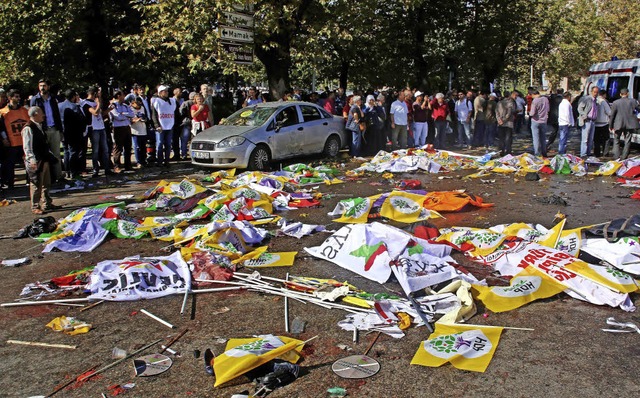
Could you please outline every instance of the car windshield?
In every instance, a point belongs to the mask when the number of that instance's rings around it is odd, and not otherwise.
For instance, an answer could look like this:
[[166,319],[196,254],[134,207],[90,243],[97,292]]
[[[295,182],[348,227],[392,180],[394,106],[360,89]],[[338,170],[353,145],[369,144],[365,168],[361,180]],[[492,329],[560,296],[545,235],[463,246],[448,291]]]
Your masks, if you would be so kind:
[[231,126],[258,126],[263,125],[276,110],[276,107],[257,107],[252,107],[244,108],[236,112],[227,118],[222,120],[220,124]]

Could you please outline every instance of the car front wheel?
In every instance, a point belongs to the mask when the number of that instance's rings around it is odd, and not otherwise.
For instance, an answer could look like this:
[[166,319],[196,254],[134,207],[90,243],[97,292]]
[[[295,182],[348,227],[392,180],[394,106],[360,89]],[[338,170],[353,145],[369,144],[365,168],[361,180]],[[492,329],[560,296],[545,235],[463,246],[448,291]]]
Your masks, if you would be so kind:
[[339,152],[340,148],[340,141],[338,137],[334,136],[330,136],[327,140],[324,147],[323,154],[328,157],[332,158],[337,156]]
[[248,164],[251,170],[256,170],[263,171],[268,170],[271,162],[271,157],[269,149],[263,145],[258,145],[251,153]]

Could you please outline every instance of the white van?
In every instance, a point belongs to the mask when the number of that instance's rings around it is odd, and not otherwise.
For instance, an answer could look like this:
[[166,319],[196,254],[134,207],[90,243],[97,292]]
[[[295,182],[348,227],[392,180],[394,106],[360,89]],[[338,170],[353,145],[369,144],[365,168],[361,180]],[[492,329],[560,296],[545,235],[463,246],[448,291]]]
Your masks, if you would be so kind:
[[[587,96],[594,85],[607,92],[607,100],[611,103],[620,98],[620,90],[626,87],[629,91],[630,97],[640,100],[640,58],[635,59],[610,61],[594,64],[589,68],[588,76],[585,83],[583,95]],[[636,143],[640,143],[640,133],[636,132],[632,138],[632,142]]]

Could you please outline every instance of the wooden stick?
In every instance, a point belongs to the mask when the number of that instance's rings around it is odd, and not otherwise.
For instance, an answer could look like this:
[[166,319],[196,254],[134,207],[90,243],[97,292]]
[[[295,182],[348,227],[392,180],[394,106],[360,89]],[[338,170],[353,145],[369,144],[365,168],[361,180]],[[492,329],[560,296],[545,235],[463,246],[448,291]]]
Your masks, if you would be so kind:
[[55,303],[54,305],[62,306],[77,307],[86,307],[82,304],[66,303]]
[[534,331],[536,329],[531,328],[527,328],[511,327],[502,327],[503,329],[512,330],[530,331]]
[[162,351],[160,351],[161,354],[168,348],[172,345],[185,334],[188,330],[189,329],[185,329],[185,330],[181,332],[167,343],[167,344],[162,346]]
[[81,309],[79,312],[82,312],[95,307],[105,302],[105,300],[102,300],[87,306]]
[[136,355],[145,350],[162,341],[162,339],[159,339],[133,352],[125,357],[114,362],[90,374],[85,376],[77,381],[83,381],[113,367],[122,362]]
[[[61,385],[54,389],[54,391],[46,396],[47,398],[52,396],[54,395],[68,386],[76,382],[79,376],[78,376],[74,378],[73,378],[69,381]],[[79,375],[81,375],[91,371],[95,369],[102,364],[98,364],[86,370]]]
[[173,329],[174,329],[177,327],[172,324],[147,311],[145,309],[141,309],[140,312],[161,323],[164,325]]
[[16,340],[7,340],[6,343],[22,345],[34,346],[49,347],[54,348],[75,349],[78,347],[74,345],[72,345],[74,346],[62,344],[55,344],[40,342],[35,342]]
[[370,351],[380,336],[382,332],[380,331],[379,330],[375,337],[370,344],[366,350],[363,355],[366,356],[367,356]]
[[33,301],[27,301],[7,303],[0,304],[0,307],[14,307],[19,306],[40,305],[44,305],[62,303],[83,302],[87,302],[91,300],[88,298],[76,298],[74,299],[61,299],[55,300]]

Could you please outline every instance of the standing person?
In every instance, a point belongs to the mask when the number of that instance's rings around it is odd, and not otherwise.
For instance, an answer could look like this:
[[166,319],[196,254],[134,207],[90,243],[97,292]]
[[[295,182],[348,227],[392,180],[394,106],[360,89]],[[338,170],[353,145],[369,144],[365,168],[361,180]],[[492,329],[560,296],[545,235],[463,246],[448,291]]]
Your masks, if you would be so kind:
[[499,147],[501,151],[501,157],[512,153],[512,145],[514,130],[514,120],[517,113],[516,99],[519,93],[515,90],[511,92],[510,96],[505,98],[497,104],[496,112],[496,116],[498,127],[498,131]]
[[[249,90],[248,95],[243,104],[243,108],[244,107],[255,105],[263,102],[262,98],[259,95],[258,91],[256,87],[251,87]],[[317,98],[316,101],[317,103]]]
[[113,156],[113,160],[115,167],[115,172],[119,172],[122,166],[121,157],[124,153],[124,169],[128,171],[132,170],[131,159],[132,146],[131,125],[131,119],[133,119],[134,115],[130,107],[124,101],[124,95],[122,91],[118,90],[113,95],[113,101],[111,105],[109,114],[112,121],[114,135]]
[[345,94],[345,90],[343,87],[339,87],[336,94],[335,99],[334,110],[334,114],[340,116],[343,108],[344,108],[347,103],[347,99]]
[[582,129],[582,134],[580,150],[580,157],[586,157],[592,154],[593,141],[595,130],[595,122],[597,119],[598,109],[597,96],[598,98],[599,88],[595,86],[591,88],[590,95],[583,97],[578,105],[578,124]]
[[330,92],[324,104],[323,108],[332,115],[335,114],[335,93],[331,92]]
[[[192,134],[193,128],[195,127],[192,120],[191,109],[195,102],[195,98],[199,94],[195,92],[191,92],[188,96],[188,100],[183,103],[179,108],[181,133],[180,138],[180,147],[182,160],[187,160],[189,140]],[[201,94],[199,98],[202,98]]]
[[192,131],[195,135],[210,127],[208,120],[208,115],[210,111],[207,104],[204,103],[204,98],[200,95],[196,94],[194,98],[194,102],[190,108],[190,114],[194,128]]
[[[530,129],[528,114],[530,107],[530,103],[532,102],[533,98],[531,94],[533,88],[529,86],[528,93],[525,100],[523,94],[516,90],[518,94],[515,100],[517,112],[514,118],[514,134],[520,133],[522,129],[522,125],[525,124],[528,132]],[[504,97],[509,97],[511,93],[505,92]]]
[[546,139],[547,123],[549,111],[549,101],[547,97],[541,96],[539,90],[534,90],[532,93],[533,98],[530,109],[529,114],[530,119],[534,150],[534,155],[546,157],[547,156],[546,143]]
[[[21,133],[24,146],[25,166],[30,184],[30,191],[31,209],[33,214],[40,215],[47,211],[59,209],[60,207],[54,205],[49,193],[51,182],[50,164],[58,161],[51,151],[43,128],[46,122],[46,115],[40,106],[31,106],[28,111],[30,121],[23,129]],[[44,199],[44,206],[41,206],[41,199]]]
[[428,111],[430,107],[429,99],[425,100],[425,94],[420,91],[416,91],[415,96],[416,100],[413,104],[414,134],[414,146],[417,148],[425,146],[429,128],[428,123]]
[[407,129],[408,117],[408,109],[405,100],[405,92],[401,90],[398,94],[397,100],[392,103],[390,111],[391,127],[391,142],[392,150],[401,149],[405,149],[407,146],[407,137],[408,133]]
[[558,119],[559,106],[563,99],[564,89],[560,88],[556,90],[556,94],[551,94],[549,97],[549,104],[550,108],[549,113],[548,120],[547,124],[550,131],[547,141],[547,149],[551,146],[557,137],[559,128]]
[[152,114],[154,123],[156,130],[156,148],[157,166],[169,167],[169,162],[172,144],[172,133],[176,120],[176,111],[178,108],[175,99],[169,97],[169,88],[163,84],[158,87],[158,97],[152,103]]
[[363,133],[360,128],[360,126],[364,121],[364,116],[361,108],[362,106],[362,100],[360,96],[354,96],[352,99],[353,105],[349,112],[346,125],[348,129],[352,134],[352,141],[350,147],[350,155],[356,157],[360,155]]
[[22,155],[23,149],[23,142],[21,132],[24,127],[29,121],[29,117],[27,109],[22,106],[20,91],[11,88],[7,93],[8,97],[8,104],[0,110],[0,135],[2,139],[2,147],[0,150],[2,153],[1,181],[2,185],[12,189],[15,183],[15,166]]
[[203,97],[204,103],[209,107],[208,122],[211,126],[214,124],[213,109],[213,98],[212,94],[213,90],[208,84],[202,84],[200,88],[201,89],[200,93]]
[[182,160],[181,152],[180,148],[181,140],[182,133],[183,131],[181,123],[180,107],[184,101],[182,98],[182,90],[176,87],[173,91],[173,98],[177,104],[176,115],[176,121],[172,133],[172,146],[173,154],[172,161],[178,161]]
[[480,91],[474,100],[473,104],[474,114],[473,118],[475,122],[475,125],[473,137],[473,146],[483,146],[485,143],[485,138],[486,124],[485,120],[486,98],[486,92]]
[[558,154],[562,155],[566,154],[566,148],[570,130],[575,124],[574,115],[571,99],[571,93],[566,91],[563,95],[563,99],[560,104],[558,110],[558,118],[559,140]]
[[386,116],[383,108],[377,104],[373,95],[368,95],[366,101],[367,103],[364,112],[364,117],[367,125],[366,132],[366,148],[365,155],[375,155],[380,151],[385,149],[386,137],[384,129]]
[[125,99],[126,102],[131,103],[136,99],[140,100],[145,111],[146,127],[147,127],[146,142],[147,148],[145,149],[146,153],[145,158],[150,162],[155,162],[155,129],[152,122],[152,115],[149,100],[145,94],[143,85],[134,84],[133,89],[133,96],[127,96]]
[[135,98],[130,104],[134,116],[131,121],[131,129],[134,157],[138,168],[142,167],[147,165],[146,160],[147,156],[146,149],[146,144],[148,132],[147,127],[147,118],[146,113],[140,98]]
[[458,94],[458,99],[455,104],[455,111],[457,116],[458,126],[458,145],[464,149],[466,141],[466,147],[471,148],[472,139],[471,130],[472,103],[466,95],[461,90]]
[[[614,154],[614,158],[619,159],[627,159],[629,154],[632,135],[639,127],[638,120],[636,114],[640,109],[640,107],[635,99],[629,97],[628,89],[624,88],[620,90],[621,98],[613,102],[611,109],[611,114],[609,123],[609,127],[614,133],[614,143],[613,148]],[[620,140],[622,139],[624,143],[624,148],[621,156],[620,149]]]
[[486,150],[488,151],[490,147],[494,145],[494,141],[497,131],[497,121],[496,116],[497,100],[498,96],[494,93],[491,93],[487,102],[486,102],[484,115],[485,131],[485,135],[483,144],[484,144]]
[[75,90],[69,89],[65,91],[65,101],[59,104],[59,109],[63,127],[65,163],[67,178],[76,178],[80,177],[87,164],[82,164],[81,160],[85,145],[85,133],[87,126],[85,117],[79,105],[79,96]]
[[376,103],[382,111],[384,115],[384,122],[382,139],[384,139],[381,149],[386,151],[386,147],[390,140],[389,138],[390,134],[390,118],[388,117],[390,109],[390,104],[388,104],[386,100],[387,94],[378,94]]
[[87,97],[82,104],[82,109],[88,124],[88,134],[91,140],[92,156],[92,166],[93,170],[92,177],[98,177],[100,168],[104,170],[106,175],[112,175],[113,173],[109,159],[109,150],[106,131],[104,122],[101,92],[100,88],[90,87],[87,91]]
[[445,100],[444,94],[440,93],[437,93],[431,102],[430,107],[434,121],[435,129],[435,137],[434,146],[438,149],[445,149],[447,124],[447,118],[449,115],[449,108]]
[[611,112],[611,108],[607,100],[607,91],[600,91],[598,99],[598,114],[595,122],[594,141],[594,154],[597,158],[605,154],[605,149],[608,149],[606,145],[610,137],[609,124]]
[[405,103],[407,107],[408,112],[407,113],[407,147],[415,147],[414,130],[414,125],[413,104],[414,92],[409,89],[405,89]]
[[60,153],[60,146],[62,138],[62,123],[60,117],[58,104],[56,100],[50,93],[50,85],[49,81],[45,79],[41,79],[38,84],[39,93],[32,97],[30,102],[30,106],[39,106],[44,112],[45,116],[45,120],[43,125],[43,129],[47,137],[47,141],[54,156],[58,161],[51,164],[52,179],[56,182],[65,182],[62,173],[62,165]]

